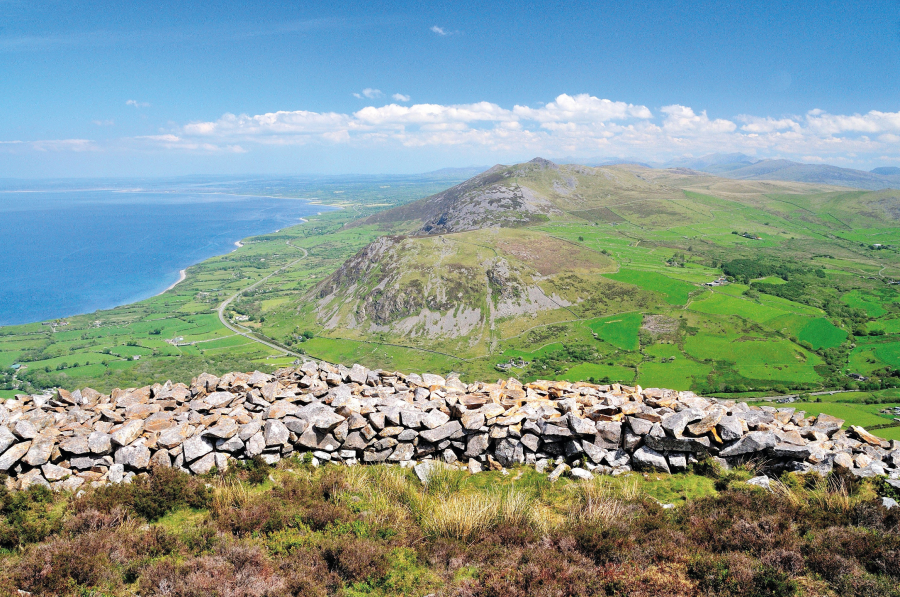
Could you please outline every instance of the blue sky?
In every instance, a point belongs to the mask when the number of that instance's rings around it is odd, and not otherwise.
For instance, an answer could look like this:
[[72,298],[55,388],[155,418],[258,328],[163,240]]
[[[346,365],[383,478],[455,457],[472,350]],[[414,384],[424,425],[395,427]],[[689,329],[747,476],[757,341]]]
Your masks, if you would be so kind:
[[444,167],[512,162],[541,156],[633,156],[647,161],[726,151],[866,168],[900,163],[900,1],[834,2],[383,2],[105,2],[0,0],[0,177],[109,176],[245,173],[419,172]]

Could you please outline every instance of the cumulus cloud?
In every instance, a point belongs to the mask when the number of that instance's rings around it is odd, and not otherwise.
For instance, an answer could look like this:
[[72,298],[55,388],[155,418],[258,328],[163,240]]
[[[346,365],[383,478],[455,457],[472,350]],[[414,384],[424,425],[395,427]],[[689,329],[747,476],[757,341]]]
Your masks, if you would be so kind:
[[130,99],[126,101],[126,105],[135,107],[136,108],[145,108],[150,106],[150,103],[146,102],[140,102],[136,100]]
[[519,117],[544,123],[549,122],[600,122],[630,118],[648,119],[652,117],[650,110],[645,106],[641,106],[594,97],[587,94],[580,94],[573,96],[566,94],[561,94],[553,101],[538,109],[516,105],[513,109],[514,114]]
[[900,112],[882,112],[873,110],[865,114],[841,115],[835,115],[829,114],[819,109],[808,111],[806,120],[808,127],[822,134],[835,134],[853,132],[876,134],[881,133],[900,132]]
[[737,128],[734,122],[722,119],[710,120],[705,110],[697,115],[692,108],[676,104],[665,106],[660,111],[667,115],[661,127],[668,133],[678,135],[701,135],[706,134],[729,133]]
[[374,99],[382,97],[384,95],[380,90],[372,88],[366,88],[360,93],[353,93],[353,96],[359,99],[367,98],[368,99]]
[[787,118],[776,119],[771,117],[760,117],[748,115],[739,115],[736,119],[745,123],[740,129],[752,133],[771,133],[775,131],[787,130],[800,131],[800,124],[795,119]]
[[450,33],[443,28],[436,25],[430,28],[431,31],[440,36],[446,36]]
[[226,114],[215,121],[189,123],[173,131],[182,147],[191,142],[250,148],[254,145],[345,144],[370,148],[395,146],[418,147],[476,147],[497,152],[530,152],[548,155],[567,155],[600,152],[607,155],[640,155],[649,160],[663,160],[676,155],[739,151],[756,156],[844,156],[900,153],[896,141],[900,132],[900,113],[870,112],[864,115],[833,115],[821,110],[812,110],[803,117],[783,117],[739,115],[732,118],[710,117],[706,111],[678,104],[664,105],[656,116],[647,106],[596,97],[588,94],[561,94],[547,104],[532,107],[515,104],[511,109],[488,101],[465,104],[426,104],[400,105],[408,97],[398,94],[393,103],[367,106],[350,114],[332,112],[284,111],[255,115]]
[[672,157],[719,152],[742,152],[757,157],[786,157],[803,160],[813,155],[832,163],[900,161],[900,112],[871,111],[863,114],[833,114],[817,108],[802,115],[710,115],[701,107],[672,104],[652,110],[648,106],[581,94],[560,94],[546,104],[505,106],[487,101],[460,104],[408,103],[411,97],[395,92],[388,104],[377,101],[385,94],[371,87],[355,95],[369,103],[353,113],[288,110],[253,115],[227,113],[216,119],[169,126],[155,135],[94,142],[82,139],[15,142],[3,142],[4,151],[91,151],[125,146],[142,150],[222,153],[242,153],[262,146],[335,145],[375,151],[425,147],[491,152],[499,162],[534,155],[603,155],[638,156],[648,161],[664,161]]

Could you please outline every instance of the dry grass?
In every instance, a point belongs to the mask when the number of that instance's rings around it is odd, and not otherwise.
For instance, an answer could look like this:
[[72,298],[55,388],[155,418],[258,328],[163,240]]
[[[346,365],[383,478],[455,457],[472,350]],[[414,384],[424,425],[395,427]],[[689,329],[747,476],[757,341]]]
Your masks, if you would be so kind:
[[601,477],[582,482],[572,486],[574,494],[567,513],[569,520],[573,522],[610,522],[623,519],[633,510],[632,504],[640,499],[641,495],[636,478],[619,484],[609,479]]

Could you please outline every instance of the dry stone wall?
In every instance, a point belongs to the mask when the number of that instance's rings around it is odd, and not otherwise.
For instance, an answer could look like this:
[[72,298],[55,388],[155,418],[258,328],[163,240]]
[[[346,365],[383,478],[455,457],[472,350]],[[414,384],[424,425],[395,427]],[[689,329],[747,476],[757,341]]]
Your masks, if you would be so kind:
[[156,466],[176,467],[195,474],[226,469],[232,461],[260,457],[271,463],[298,453],[310,453],[314,462],[417,464],[421,460],[468,467],[471,472],[530,464],[556,478],[565,473],[585,478],[598,474],[619,474],[632,470],[678,472],[705,458],[714,458],[725,468],[749,457],[763,462],[770,471],[828,472],[843,467],[856,475],[900,478],[900,442],[882,440],[857,427],[842,429],[843,421],[824,414],[814,418],[792,408],[757,407],[670,390],[556,381],[471,383],[430,374],[411,375],[310,362],[273,373],[229,373],[220,378],[204,373],[187,385],[167,383],[103,394],[90,389],[37,396],[21,395],[0,406],[0,469],[11,489],[40,484],[71,491],[83,485],[126,482]]

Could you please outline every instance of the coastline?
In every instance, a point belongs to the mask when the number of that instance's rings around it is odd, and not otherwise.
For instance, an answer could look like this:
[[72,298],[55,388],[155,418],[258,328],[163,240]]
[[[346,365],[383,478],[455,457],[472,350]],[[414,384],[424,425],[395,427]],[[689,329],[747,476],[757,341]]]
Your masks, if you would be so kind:
[[186,269],[181,269],[179,272],[179,279],[164,290],[158,294],[163,294],[174,288],[186,279]]

